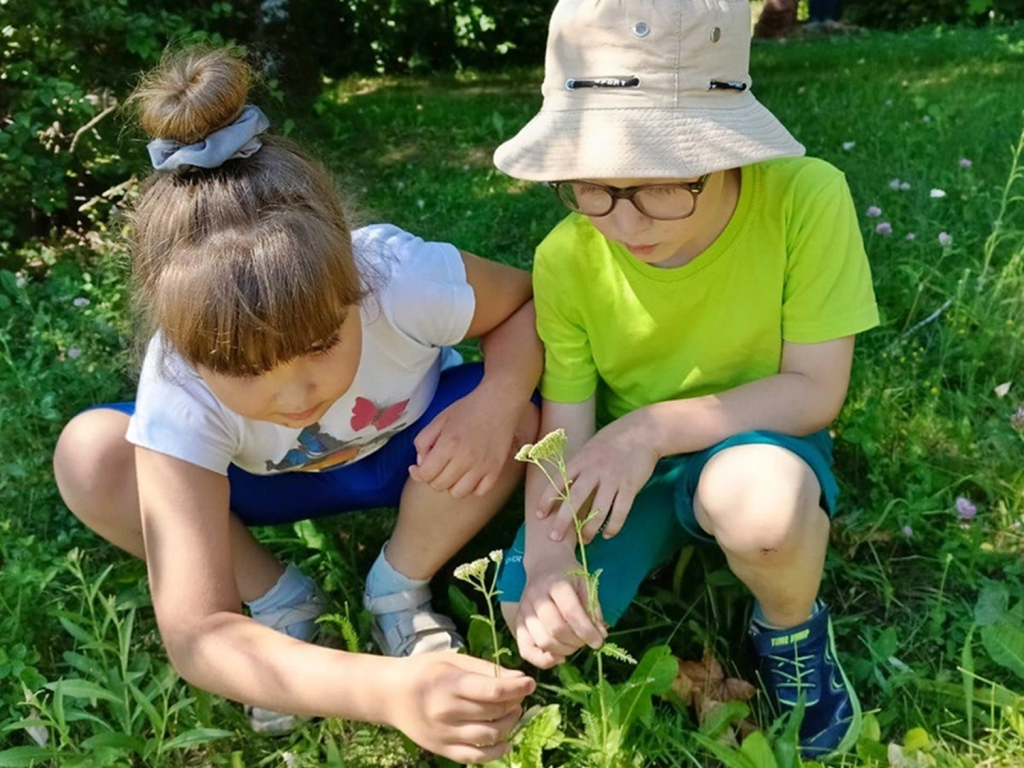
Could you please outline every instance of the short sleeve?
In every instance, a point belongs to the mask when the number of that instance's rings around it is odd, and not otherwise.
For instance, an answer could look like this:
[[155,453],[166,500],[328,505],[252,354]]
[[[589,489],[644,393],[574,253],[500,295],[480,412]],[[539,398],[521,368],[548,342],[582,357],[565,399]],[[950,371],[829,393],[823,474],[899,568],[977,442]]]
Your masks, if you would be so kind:
[[452,244],[425,241],[392,225],[376,225],[356,231],[353,238],[357,251],[377,251],[388,263],[388,274],[381,290],[383,310],[388,312],[396,328],[421,344],[438,347],[454,345],[465,338],[475,311],[475,294],[467,279],[465,267],[460,251]]
[[568,268],[574,248],[565,235],[571,233],[572,228],[563,223],[537,248],[532,277],[538,334],[545,348],[545,365],[540,386],[542,396],[548,400],[565,403],[583,402],[593,395],[597,389],[598,375],[580,303],[585,294]]
[[853,202],[844,176],[830,165],[820,163],[832,172],[825,185],[818,185],[805,196],[796,191],[793,198],[793,226],[788,237],[788,256],[782,315],[784,341],[798,343],[818,343],[862,332],[878,324],[879,320],[868,262]]
[[195,371],[190,368],[172,351],[165,350],[157,337],[150,342],[143,365],[137,393],[135,411],[130,420],[126,438],[132,444],[170,456],[224,475],[239,447],[240,436],[235,421],[209,390]]

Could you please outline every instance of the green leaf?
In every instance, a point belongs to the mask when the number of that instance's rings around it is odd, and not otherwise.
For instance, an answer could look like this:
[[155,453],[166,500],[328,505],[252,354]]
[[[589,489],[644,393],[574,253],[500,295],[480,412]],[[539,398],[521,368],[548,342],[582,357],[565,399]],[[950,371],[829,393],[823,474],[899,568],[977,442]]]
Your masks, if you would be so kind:
[[805,713],[805,699],[801,696],[798,700],[797,705],[787,717],[785,727],[774,743],[773,752],[778,768],[799,768],[801,764],[799,756],[799,732]]
[[541,707],[532,707],[524,716],[525,726],[513,737],[512,742],[516,750],[520,768],[544,768],[543,759],[543,750],[558,747],[564,737],[561,731],[561,714],[557,703]]
[[982,643],[993,660],[1019,677],[1024,679],[1024,630],[1012,625],[1004,623],[999,623],[982,627],[981,632]]
[[34,746],[22,746],[0,751],[0,768],[28,768],[51,757],[51,751],[45,748]]
[[619,687],[619,691],[614,703],[615,713],[619,724],[625,729],[634,721],[648,722],[653,710],[652,696],[666,693],[670,688],[678,673],[678,662],[672,655],[669,646],[661,645],[649,649],[642,658],[628,680]]
[[909,749],[918,750],[923,749],[930,744],[930,739],[926,730],[920,727],[916,727],[909,730],[905,736],[903,745],[905,749]]
[[874,713],[868,712],[863,715],[860,733],[857,741],[865,741],[880,742],[881,736],[880,725]]
[[770,746],[763,732],[757,731],[744,738],[740,752],[748,757],[755,768],[780,768]]
[[165,742],[163,745],[164,750],[174,749],[187,748],[234,736],[234,732],[220,729],[206,728],[196,728],[185,732]]
[[70,635],[80,642],[88,644],[94,642],[95,638],[81,626],[71,620],[68,616],[60,615],[58,618],[59,622]]
[[101,733],[84,740],[81,744],[82,748],[89,751],[103,748],[127,751],[140,754],[146,746],[144,740],[136,736],[110,731],[112,732]]
[[324,735],[326,738],[325,753],[325,768],[344,768],[345,764],[335,741],[329,732],[324,731]]
[[613,643],[606,642],[597,650],[601,654],[615,659],[622,662],[635,665],[638,662],[623,648]]
[[121,700],[114,694],[97,684],[81,679],[73,678],[69,679],[62,679],[46,684],[46,688],[67,697],[94,700],[104,700],[120,704]]
[[975,623],[980,626],[989,626],[1001,621],[1005,621],[1008,613],[1009,601],[1009,590],[1006,584],[1001,582],[987,582],[980,593],[974,608]]
[[721,735],[732,723],[737,722],[750,714],[750,707],[744,701],[732,700],[716,706],[709,711],[700,727],[700,733],[714,739]]
[[722,744],[702,733],[698,732],[693,734],[696,741],[713,754],[727,768],[757,768],[748,756],[736,749]]

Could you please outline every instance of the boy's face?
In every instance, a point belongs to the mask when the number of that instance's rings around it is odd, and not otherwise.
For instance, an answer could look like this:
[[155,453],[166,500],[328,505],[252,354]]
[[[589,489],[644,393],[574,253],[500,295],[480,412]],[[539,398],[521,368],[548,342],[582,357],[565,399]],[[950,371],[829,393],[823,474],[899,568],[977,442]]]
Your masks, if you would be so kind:
[[[722,193],[721,174],[716,173],[711,178],[692,216],[675,220],[657,220],[644,215],[628,200],[618,200],[612,211],[604,216],[588,216],[595,228],[606,238],[622,245],[638,260],[662,268],[676,267],[688,262],[710,244],[707,235],[716,217],[713,202]],[[587,179],[597,183],[621,189],[649,184],[660,184],[697,181],[692,178],[668,179],[617,179]],[[719,232],[713,232],[712,241]]]

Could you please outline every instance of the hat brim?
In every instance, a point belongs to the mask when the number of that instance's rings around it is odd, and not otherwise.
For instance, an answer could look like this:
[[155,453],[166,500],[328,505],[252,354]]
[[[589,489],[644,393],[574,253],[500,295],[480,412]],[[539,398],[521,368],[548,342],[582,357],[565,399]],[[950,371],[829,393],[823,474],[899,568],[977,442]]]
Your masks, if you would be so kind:
[[772,113],[750,96],[744,105],[730,108],[619,108],[575,110],[541,110],[516,136],[499,146],[494,155],[495,166],[511,177],[531,181],[553,181],[584,178],[593,179],[688,178],[780,157],[802,156],[805,151]]

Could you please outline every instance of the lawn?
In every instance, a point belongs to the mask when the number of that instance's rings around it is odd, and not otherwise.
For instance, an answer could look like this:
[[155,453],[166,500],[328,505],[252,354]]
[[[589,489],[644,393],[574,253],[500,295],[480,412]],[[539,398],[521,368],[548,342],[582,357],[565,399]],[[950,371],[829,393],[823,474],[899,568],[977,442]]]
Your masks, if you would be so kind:
[[[837,642],[868,716],[856,753],[829,763],[838,766],[1024,766],[1024,190],[1024,27],[994,29],[923,29],[909,34],[867,34],[756,44],[753,53],[754,91],[809,149],[846,172],[859,213],[884,322],[859,340],[848,403],[835,426],[837,472],[844,491],[823,589],[836,617]],[[282,739],[250,734],[239,706],[191,688],[176,678],[161,650],[141,566],[83,529],[62,505],[53,484],[49,456],[63,422],[90,404],[131,397],[133,367],[121,224],[116,215],[91,231],[28,247],[21,271],[0,276],[0,766],[440,766],[392,730],[338,721],[313,722]],[[491,168],[491,151],[524,123],[539,105],[539,71],[417,79],[357,79],[327,84],[312,116],[290,115],[281,101],[269,105],[274,124],[311,143],[337,175],[357,221],[387,221],[491,258],[529,268],[533,247],[562,214],[549,190],[509,179]],[[742,642],[750,600],[714,552],[686,548],[675,563],[653,576],[611,639],[638,659],[649,653],[629,688],[630,664],[605,660],[608,696],[632,696],[636,707],[602,724],[586,713],[598,672],[595,657],[584,652],[559,673],[543,673],[534,704],[545,705],[517,752],[518,765],[593,764],[789,768],[785,726],[762,718],[768,737],[740,750],[719,741],[749,706],[729,701],[703,721],[671,695],[649,698],[669,652],[686,661],[713,654],[733,676],[750,678],[750,655]],[[338,608],[326,629],[350,647],[368,648],[367,622],[360,606],[361,581],[394,519],[386,510],[260,531],[260,538],[319,578]],[[482,597],[452,575],[453,567],[507,543],[521,513],[515,503],[434,582],[440,604],[456,616],[478,654],[490,650],[490,634],[469,615],[486,609]],[[144,154],[140,139],[126,131],[123,152]],[[607,729],[629,722],[619,742]]]

